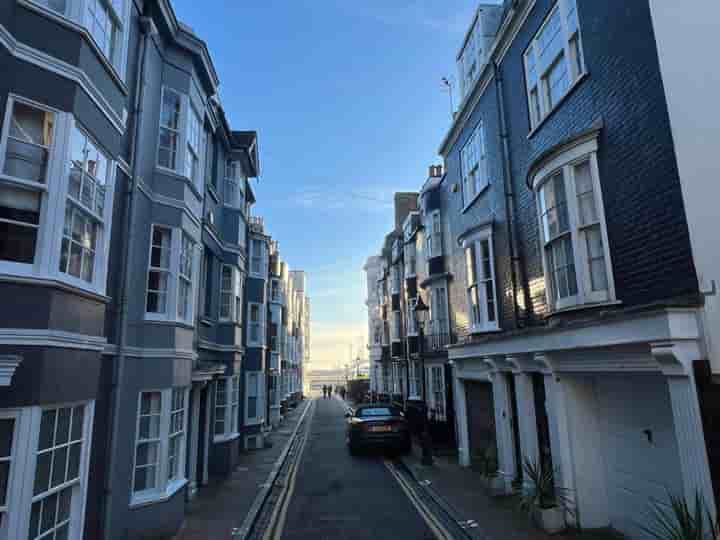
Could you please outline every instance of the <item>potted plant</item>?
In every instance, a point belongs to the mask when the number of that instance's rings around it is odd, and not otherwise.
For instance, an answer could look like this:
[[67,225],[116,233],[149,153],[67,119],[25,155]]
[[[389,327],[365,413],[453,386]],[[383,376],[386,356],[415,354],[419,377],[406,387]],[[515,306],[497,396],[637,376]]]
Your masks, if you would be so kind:
[[716,521],[701,493],[696,491],[694,504],[692,508],[685,499],[668,493],[668,501],[664,503],[656,501],[651,502],[650,521],[649,526],[640,523],[640,529],[650,537],[659,540],[714,540],[720,536],[720,522]]
[[520,505],[522,509],[526,511],[539,527],[549,534],[559,533],[567,528],[566,515],[574,513],[569,489],[554,485],[554,475],[552,469],[526,457],[523,464],[523,468],[526,481],[521,496]]

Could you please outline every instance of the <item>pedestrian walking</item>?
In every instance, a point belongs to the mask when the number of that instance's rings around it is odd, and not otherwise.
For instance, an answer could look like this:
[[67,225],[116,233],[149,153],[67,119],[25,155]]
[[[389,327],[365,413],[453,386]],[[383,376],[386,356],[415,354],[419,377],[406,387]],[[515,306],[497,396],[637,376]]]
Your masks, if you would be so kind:
[[332,385],[328,385],[328,397],[331,398],[332,396],[332,389],[333,389]]

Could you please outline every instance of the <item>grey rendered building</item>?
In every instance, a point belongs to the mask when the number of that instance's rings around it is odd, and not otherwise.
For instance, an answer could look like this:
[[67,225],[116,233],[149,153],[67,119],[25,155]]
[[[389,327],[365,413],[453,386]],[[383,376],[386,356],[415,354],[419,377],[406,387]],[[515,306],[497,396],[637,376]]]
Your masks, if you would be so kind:
[[260,412],[266,384],[264,315],[259,329],[248,301],[265,304],[268,249],[254,250],[260,219],[249,215],[256,198],[248,179],[260,175],[257,133],[231,130],[217,95],[219,80],[204,42],[177,19],[168,0],[8,0],[0,5],[0,72],[11,75],[0,77],[0,352],[0,538],[111,538],[166,537],[175,534],[184,519],[185,504],[213,474],[227,474],[235,467],[255,424],[247,416],[253,407]]

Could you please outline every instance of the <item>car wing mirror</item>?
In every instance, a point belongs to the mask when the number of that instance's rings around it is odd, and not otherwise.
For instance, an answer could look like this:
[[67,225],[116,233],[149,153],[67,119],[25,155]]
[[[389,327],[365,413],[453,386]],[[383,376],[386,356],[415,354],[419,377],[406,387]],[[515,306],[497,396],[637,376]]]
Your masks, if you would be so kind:
[[344,418],[350,418],[352,416],[351,412],[347,411],[349,412],[345,412],[344,416],[346,417]]

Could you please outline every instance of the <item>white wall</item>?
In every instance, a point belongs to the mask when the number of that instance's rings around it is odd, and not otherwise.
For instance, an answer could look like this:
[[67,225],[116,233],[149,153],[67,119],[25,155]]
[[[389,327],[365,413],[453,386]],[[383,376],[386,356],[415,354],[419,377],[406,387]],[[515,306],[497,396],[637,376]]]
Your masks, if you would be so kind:
[[717,229],[720,219],[717,202],[720,198],[720,162],[717,157],[720,146],[720,74],[717,57],[717,36],[720,29],[720,2],[716,0],[695,0],[689,3],[664,0],[650,0],[650,5],[664,85],[667,99],[696,268],[698,274],[701,290],[707,294],[704,319],[710,359],[714,373],[720,375],[720,279],[720,242],[717,237]]

